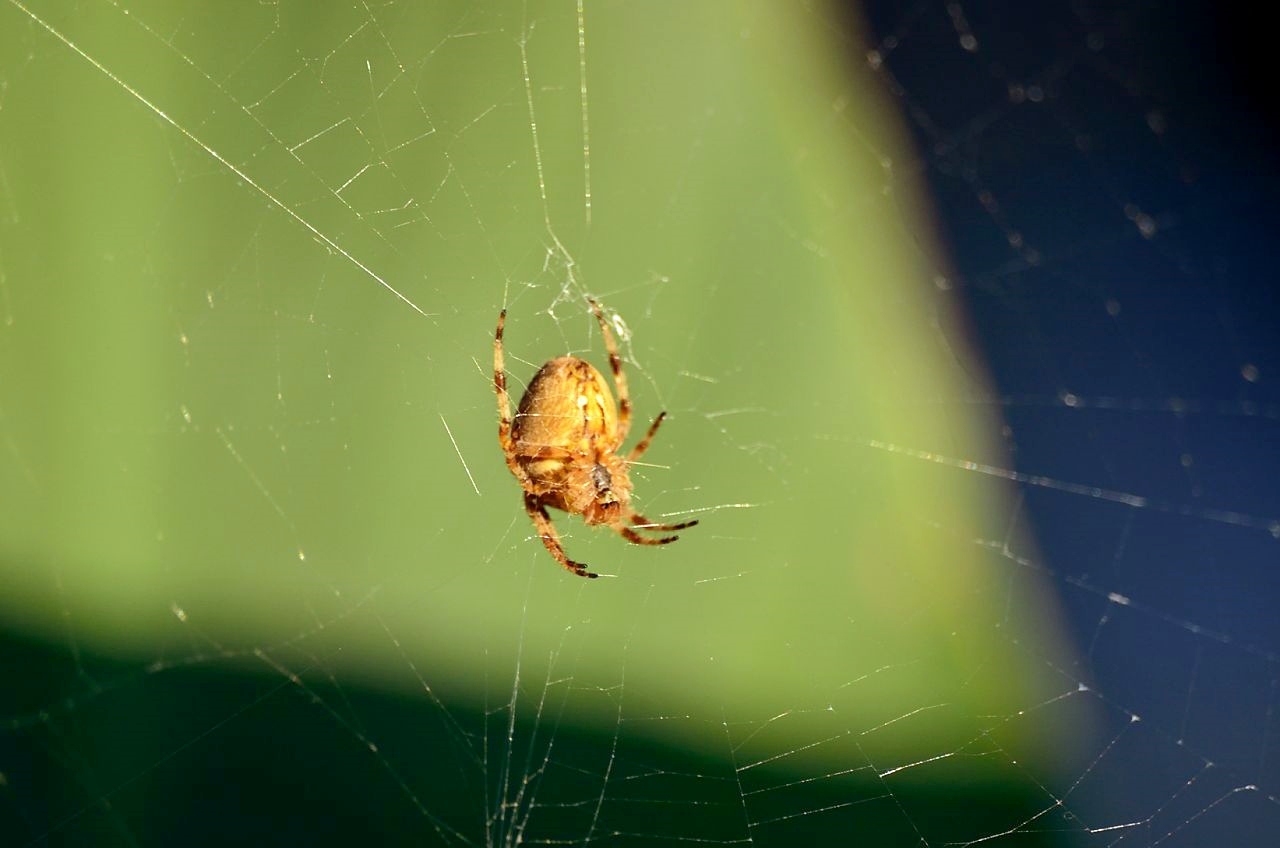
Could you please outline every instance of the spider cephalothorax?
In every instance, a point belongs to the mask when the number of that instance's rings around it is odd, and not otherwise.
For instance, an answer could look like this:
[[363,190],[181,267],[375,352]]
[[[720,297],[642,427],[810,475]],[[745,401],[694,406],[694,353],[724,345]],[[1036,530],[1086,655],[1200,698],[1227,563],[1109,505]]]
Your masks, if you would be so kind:
[[499,441],[511,472],[521,484],[526,509],[547,549],[564,567],[584,577],[598,577],[584,565],[567,558],[546,508],[551,507],[582,516],[588,525],[608,525],[631,543],[649,545],[668,544],[678,536],[643,536],[636,529],[667,532],[694,526],[697,520],[671,524],[655,524],[630,508],[631,484],[627,469],[649,446],[666,413],[659,413],[644,437],[624,457],[617,454],[629,430],[631,408],[625,377],[613,337],[597,302],[589,301],[600,326],[618,395],[616,406],[603,375],[590,363],[569,355],[546,361],[530,382],[512,419],[504,369],[503,338],[506,310],[499,314],[494,347],[494,378],[499,414]]

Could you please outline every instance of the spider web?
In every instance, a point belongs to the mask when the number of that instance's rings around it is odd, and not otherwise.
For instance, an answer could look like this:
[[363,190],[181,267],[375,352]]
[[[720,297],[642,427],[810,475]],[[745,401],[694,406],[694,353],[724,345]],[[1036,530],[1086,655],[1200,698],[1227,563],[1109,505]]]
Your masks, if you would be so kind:
[[[1268,140],[1214,99],[1235,80],[1188,78],[1183,57],[1211,55],[1218,41],[1189,8],[1039,4],[1033,16],[996,4],[871,4],[857,15],[815,4],[359,3],[6,2],[0,9],[0,813],[3,844],[384,843],[1077,845],[1271,844],[1279,833],[1277,589],[1276,303],[1263,246],[1270,214]],[[620,340],[638,424],[670,414],[635,475],[637,505],[654,520],[702,519],[673,546],[642,549],[555,515],[567,552],[606,576],[587,582],[557,569],[535,536],[496,445],[490,345],[499,308],[507,307],[507,364],[513,394],[546,358],[569,353],[605,363],[586,295],[603,301]]]

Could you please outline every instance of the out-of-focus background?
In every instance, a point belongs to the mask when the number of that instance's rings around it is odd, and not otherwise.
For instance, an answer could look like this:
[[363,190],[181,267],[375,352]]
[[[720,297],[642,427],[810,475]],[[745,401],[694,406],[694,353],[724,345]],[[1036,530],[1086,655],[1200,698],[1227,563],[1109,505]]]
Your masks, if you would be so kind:
[[[1262,41],[1195,5],[627,3],[416,4],[9,2],[0,3],[0,835],[2,844],[488,844],[1265,845],[1280,837],[1279,404],[1275,288],[1266,238],[1276,225],[1270,96],[1243,61]],[[507,365],[514,394],[545,359],[569,353],[606,364],[586,296],[601,300],[620,339],[640,431],[662,409],[670,417],[633,476],[637,506],[659,521],[702,520],[673,546],[644,549],[556,513],[568,553],[605,575],[588,582],[559,569],[536,538],[496,443],[491,333],[507,307]]]

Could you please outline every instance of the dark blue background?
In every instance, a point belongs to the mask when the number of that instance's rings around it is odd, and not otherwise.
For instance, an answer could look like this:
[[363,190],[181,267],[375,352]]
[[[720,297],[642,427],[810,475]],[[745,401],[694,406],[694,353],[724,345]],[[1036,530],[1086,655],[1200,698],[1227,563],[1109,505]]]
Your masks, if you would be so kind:
[[[1109,725],[1101,736],[1117,744],[1089,768],[1069,802],[1093,827],[1129,819],[1141,825],[1097,836],[1123,844],[1280,844],[1280,543],[1268,526],[1280,518],[1280,288],[1276,283],[1277,179],[1273,28],[1234,8],[1188,3],[965,2],[957,6],[980,44],[965,52],[946,4],[871,2],[862,8],[885,61],[885,78],[911,121],[967,307],[1011,432],[1007,444],[1018,472],[1147,498],[1143,508],[1024,483],[1025,505],[1084,659],[1070,672],[1098,690]],[[1043,92],[1037,103],[1010,95],[1020,87]],[[1135,222],[1148,215],[1155,228],[1144,235]]]

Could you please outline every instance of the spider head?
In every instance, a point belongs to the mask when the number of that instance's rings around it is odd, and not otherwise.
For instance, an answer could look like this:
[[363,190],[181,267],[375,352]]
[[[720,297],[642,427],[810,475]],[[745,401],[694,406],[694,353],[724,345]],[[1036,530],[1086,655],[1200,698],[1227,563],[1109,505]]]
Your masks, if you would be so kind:
[[595,464],[590,473],[592,482],[596,490],[598,497],[611,493],[612,487],[612,477],[606,466],[599,464]]
[[620,478],[617,472],[605,464],[597,463],[591,467],[588,476],[590,489],[592,493],[591,502],[583,514],[588,524],[616,524],[621,522],[626,508],[626,483],[625,474]]
[[620,499],[614,488],[614,479],[608,468],[601,464],[597,464],[590,470],[590,480],[595,492],[590,509],[593,514],[590,523],[614,523],[620,514],[621,506]]

